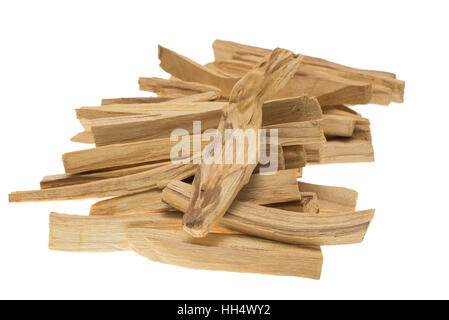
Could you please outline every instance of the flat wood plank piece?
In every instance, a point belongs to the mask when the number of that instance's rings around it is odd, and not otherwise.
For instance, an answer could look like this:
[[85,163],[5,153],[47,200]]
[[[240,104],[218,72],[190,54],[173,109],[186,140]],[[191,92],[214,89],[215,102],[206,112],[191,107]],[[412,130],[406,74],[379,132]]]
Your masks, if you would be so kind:
[[127,233],[130,246],[139,254],[153,261],[196,269],[217,270],[237,272],[269,274],[276,275],[304,277],[314,279],[320,279],[322,264],[322,254],[320,249],[316,247],[303,247],[296,245],[291,245],[259,239],[244,235],[216,234],[209,234],[206,238],[196,239],[182,232],[147,228],[130,228]]
[[[257,164],[258,145],[254,152],[249,152],[249,145],[243,146],[237,144],[235,154],[233,149],[228,151],[227,147],[234,148],[229,144],[225,144],[223,139],[223,147],[222,164],[203,164],[199,165],[193,182],[194,190],[189,209],[183,218],[183,227],[187,232],[196,237],[204,237],[208,232],[225,213],[243,186],[248,183],[250,177]],[[218,132],[225,138],[225,129],[238,130],[254,130],[257,138],[257,131],[262,125],[262,107],[264,100],[282,88],[299,68],[301,57],[281,48],[276,50],[242,78],[235,86],[232,91],[229,105],[224,108],[222,117],[218,126]],[[229,164],[225,164],[225,155],[229,153],[238,157],[242,155],[247,160],[245,164]]]
[[[220,225],[240,232],[258,237],[290,243],[318,245],[334,245],[358,243],[362,242],[370,223],[374,216],[374,209],[359,211],[330,213],[323,215],[289,211],[235,200],[220,221]],[[162,193],[162,200],[181,212],[187,212],[192,192],[192,186],[180,181],[174,181],[169,183]]]

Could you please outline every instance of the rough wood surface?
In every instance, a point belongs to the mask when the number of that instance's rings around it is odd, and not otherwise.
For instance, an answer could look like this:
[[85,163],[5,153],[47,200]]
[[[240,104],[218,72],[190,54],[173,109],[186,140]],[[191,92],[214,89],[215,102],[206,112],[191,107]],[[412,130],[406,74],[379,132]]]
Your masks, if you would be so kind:
[[[203,237],[225,213],[243,186],[248,183],[251,174],[256,167],[258,145],[254,152],[249,152],[249,145],[243,146],[238,145],[235,151],[235,156],[243,155],[246,160],[246,164],[225,164],[225,154],[229,153],[234,154],[233,150],[226,149],[231,144],[226,144],[222,140],[224,152],[222,158],[222,164],[201,164],[197,169],[193,185],[194,191],[189,207],[183,219],[183,227],[187,232],[196,237]],[[223,110],[223,114],[218,127],[218,132],[225,138],[225,129],[258,130],[262,125],[262,107],[264,100],[282,88],[299,68],[301,57],[282,49],[275,49],[273,53],[244,76],[235,86],[232,91],[229,104]]]
[[9,202],[16,202],[45,201],[66,200],[89,198],[99,198],[113,196],[117,196],[149,190],[162,186],[164,181],[175,179],[181,180],[194,174],[195,170],[195,165],[170,164],[142,172],[121,177],[108,179],[80,184],[61,187],[38,190],[13,192],[9,194]]
[[164,79],[152,77],[153,78],[146,78],[142,77],[138,80],[139,84],[140,90],[152,92],[156,93],[161,96],[166,97],[173,97],[175,98],[182,97],[208,92],[217,92],[220,96],[221,90],[213,86],[207,85],[201,83],[170,79]]
[[[320,245],[332,245],[358,243],[362,242],[370,222],[374,215],[374,209],[362,211],[342,212],[320,215],[283,210],[235,200],[220,221],[221,225],[240,232],[263,238],[292,243]],[[192,193],[192,186],[177,180],[169,183],[162,193],[162,200],[182,212],[187,212]]]
[[[312,73],[326,78],[333,77],[367,83],[373,85],[373,98],[372,103],[389,104],[388,95],[393,102],[403,102],[403,98],[405,85],[404,81],[398,80],[394,74],[386,72],[380,71],[365,70],[349,67],[318,58],[304,55],[302,72]],[[241,44],[229,41],[217,40],[213,43],[213,47],[216,61],[234,61],[238,63],[242,66],[258,62],[262,58],[268,54],[271,50]]]
[[210,234],[206,237],[200,239],[191,237],[184,232],[167,230],[160,230],[148,228],[128,228],[128,235],[129,244],[137,253],[153,261],[175,265],[188,268],[253,273],[306,277],[316,279],[320,278],[322,263],[322,257],[321,250],[317,247],[303,247],[296,245],[290,245],[254,238],[244,235],[218,234]]
[[174,98],[168,97],[128,97],[124,98],[114,98],[102,99],[101,104],[101,105],[122,104],[135,104],[146,103],[144,104],[155,103],[166,102],[171,100]]
[[[270,175],[253,174],[249,182],[240,192],[237,199],[258,204],[267,204],[287,202],[301,199],[296,179],[296,170],[282,170]],[[91,206],[90,215],[120,215],[140,213],[146,213],[163,212],[173,210],[172,207],[161,201],[162,190],[151,190],[145,192],[108,199],[100,201]]]

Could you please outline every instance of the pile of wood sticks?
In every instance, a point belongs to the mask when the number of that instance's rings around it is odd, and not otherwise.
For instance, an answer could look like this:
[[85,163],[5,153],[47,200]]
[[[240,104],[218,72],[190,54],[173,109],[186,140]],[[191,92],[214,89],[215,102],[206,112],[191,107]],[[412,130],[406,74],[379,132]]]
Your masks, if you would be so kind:
[[[346,188],[312,184],[301,181],[303,167],[307,165],[374,161],[369,121],[347,105],[368,104],[387,105],[391,102],[403,102],[404,83],[391,73],[352,68],[314,57],[296,54],[284,49],[269,50],[216,39],[213,45],[215,62],[201,65],[169,49],[159,46],[160,67],[171,75],[171,79],[139,78],[139,89],[158,94],[150,97],[103,99],[101,106],[76,108],[76,114],[84,130],[73,137],[72,141],[96,145],[92,148],[63,154],[64,174],[45,176],[40,183],[40,190],[12,192],[9,196],[9,202],[68,200],[91,198],[105,198],[92,205],[89,215],[50,214],[49,248],[55,250],[90,252],[102,252],[132,250],[154,261],[191,268],[297,276],[319,279],[323,260],[320,246],[361,243],[374,214],[374,209],[356,211],[357,192]],[[244,155],[245,162],[228,164],[194,161],[205,153],[211,141],[201,137],[203,132],[214,129],[215,136],[228,130],[247,129],[276,129],[278,139],[256,140],[257,152],[263,145],[270,149],[270,158],[276,160],[276,169],[267,173],[267,165],[251,154],[249,143],[231,146],[233,156]],[[173,130],[184,129],[181,139],[188,137],[189,155],[173,159],[173,150],[180,143],[172,137]],[[225,143],[214,141],[213,145],[228,148]],[[194,126],[194,122],[202,124],[199,133]]]

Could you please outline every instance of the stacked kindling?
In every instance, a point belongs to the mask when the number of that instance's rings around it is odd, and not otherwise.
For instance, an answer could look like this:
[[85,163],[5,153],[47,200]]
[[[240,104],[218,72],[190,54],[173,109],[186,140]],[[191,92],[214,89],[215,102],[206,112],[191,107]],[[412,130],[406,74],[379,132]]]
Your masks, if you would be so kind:
[[[352,68],[314,57],[299,55],[283,49],[269,50],[216,39],[213,45],[215,62],[201,65],[173,51],[159,46],[160,67],[171,75],[171,79],[139,78],[139,89],[157,94],[150,97],[103,99],[101,106],[76,108],[76,115],[84,130],[73,137],[72,141],[96,145],[92,148],[63,154],[64,174],[45,176],[40,183],[40,190],[12,192],[8,197],[11,202],[64,200],[91,198],[104,198],[92,205],[88,216],[51,213],[49,247],[54,250],[98,252],[132,250],[154,261],[192,268],[297,276],[319,279],[322,265],[321,245],[353,244],[362,242],[375,210],[356,211],[357,192],[346,188],[305,183],[301,180],[303,168],[311,164],[366,162],[374,161],[369,121],[347,105],[366,104],[387,105],[391,102],[403,102],[404,83],[391,73]],[[277,138],[257,143],[257,148],[265,147],[270,150],[270,159],[276,159],[277,167],[267,174],[269,164],[258,161],[249,163],[249,144],[237,146],[233,153],[247,156],[247,162],[240,164],[207,163],[195,160],[205,152],[210,142],[201,135],[212,128],[221,134],[226,129],[277,129]],[[170,136],[175,129],[182,129],[191,153],[173,158],[173,151],[180,141]]]

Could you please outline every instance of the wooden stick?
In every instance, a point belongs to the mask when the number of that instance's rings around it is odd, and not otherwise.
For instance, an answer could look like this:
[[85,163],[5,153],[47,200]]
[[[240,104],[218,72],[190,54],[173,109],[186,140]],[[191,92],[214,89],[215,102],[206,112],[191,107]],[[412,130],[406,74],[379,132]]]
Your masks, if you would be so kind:
[[143,163],[138,165],[124,167],[116,169],[114,168],[106,170],[100,170],[92,172],[88,172],[80,174],[59,174],[46,176],[41,180],[40,185],[41,189],[45,189],[65,186],[78,184],[101,180],[112,178],[122,177],[128,175],[150,170],[171,163],[168,161],[161,162],[157,162],[148,164]]
[[[295,212],[266,207],[250,203],[235,200],[220,221],[221,225],[233,230],[263,238],[297,244],[330,245],[358,243],[362,242],[370,222],[374,215],[374,209],[355,212],[342,212],[323,215],[312,215],[308,213]],[[169,183],[162,193],[162,200],[181,212],[187,212],[192,192],[192,186],[180,181],[174,181]]]
[[[296,170],[282,170],[270,175],[253,174],[248,184],[242,189],[237,198],[242,201],[246,201],[258,204],[267,204],[287,202],[301,199],[296,179]],[[142,213],[167,212],[173,209],[161,200],[162,191],[158,190],[152,190],[140,193],[113,198],[100,201],[91,206],[90,215],[120,215]]]
[[[180,212],[170,212],[143,214],[134,214],[123,216],[93,216],[73,215],[63,214],[52,212],[50,215],[49,249],[53,250],[75,252],[105,252],[126,251],[131,250],[127,238],[127,231],[129,227],[148,227],[173,230],[182,230]],[[237,234],[237,232],[221,227],[216,227],[210,232],[219,233]]]
[[223,95],[229,97],[232,89],[238,80],[230,77],[226,77],[193,61],[166,48],[159,46],[158,49],[158,54],[160,61],[160,67],[167,72],[179,79],[190,82],[197,82],[213,86],[220,89]]
[[177,98],[182,97],[208,92],[217,92],[220,96],[221,90],[213,86],[207,85],[201,83],[184,81],[180,80],[155,78],[146,78],[140,77],[138,83],[139,81],[140,90],[152,92],[156,93],[159,95]]
[[[225,164],[225,154],[229,153],[226,148],[234,148],[222,141],[224,153],[222,157],[223,164],[207,164],[203,163],[198,167],[193,184],[195,190],[190,202],[189,208],[183,218],[183,227],[187,232],[196,237],[203,237],[225,213],[243,186],[248,183],[250,177],[256,166],[257,146],[255,152],[249,152],[249,146],[237,146],[235,155],[243,155],[247,159],[245,164]],[[257,131],[262,125],[262,107],[264,100],[284,86],[297,70],[300,64],[301,58],[286,50],[276,49],[273,53],[244,76],[233,88],[230,99],[230,104],[223,109],[223,114],[218,127],[221,137],[225,137],[225,129],[238,130],[236,129]],[[230,154],[234,154],[235,150],[231,149]]]
[[254,238],[244,235],[211,234],[201,239],[193,239],[183,232],[145,228],[130,228],[127,233],[130,246],[139,254],[153,261],[171,264],[194,269],[220,270],[237,272],[256,273],[290,276],[297,276],[315,279],[320,279],[322,263],[321,249],[314,247],[305,247],[283,244]]
[[355,211],[357,202],[358,194],[355,190],[350,189],[341,187],[336,187],[319,185],[302,182],[298,182],[298,187],[302,194],[306,192],[316,193],[318,199],[319,213],[351,212]]
[[[156,139],[127,143],[107,145],[91,149],[87,149],[63,154],[62,158],[66,174],[71,174],[135,164],[169,160],[171,157],[172,148],[180,142],[178,141],[173,141],[169,138]],[[317,143],[322,143],[326,142],[323,131],[317,121],[306,121],[267,126],[266,129],[277,129],[278,137],[278,143],[283,146],[301,145]],[[196,140],[200,142],[203,148],[211,143],[208,141],[203,141],[199,135],[182,137],[189,140],[189,150],[193,151],[193,144]]]
[[173,179],[183,179],[193,175],[195,170],[195,165],[170,164],[142,172],[121,177],[108,179],[80,184],[40,190],[14,192],[9,194],[9,202],[16,202],[42,201],[65,200],[80,199],[87,198],[97,198],[129,194],[154,189],[158,187],[163,187],[165,181]]
[[[391,99],[395,102],[403,102],[404,89],[405,85],[404,81],[397,80],[395,74],[379,71],[365,70],[353,68],[334,63],[326,60],[309,56],[304,56],[303,63],[304,67],[301,71],[311,72],[325,76],[331,75],[346,79],[373,84],[374,99],[379,99],[379,97],[376,98],[376,92],[380,92],[386,88],[391,91]],[[242,64],[247,63],[257,63],[260,59],[269,54],[270,50],[249,46],[228,41],[217,40],[213,43],[213,47],[216,61],[234,60]]]
[[165,102],[169,101],[173,99],[172,97],[132,97],[128,98],[120,98],[102,99],[101,104],[102,105],[126,104],[136,104],[145,103],[143,104],[156,103]]

